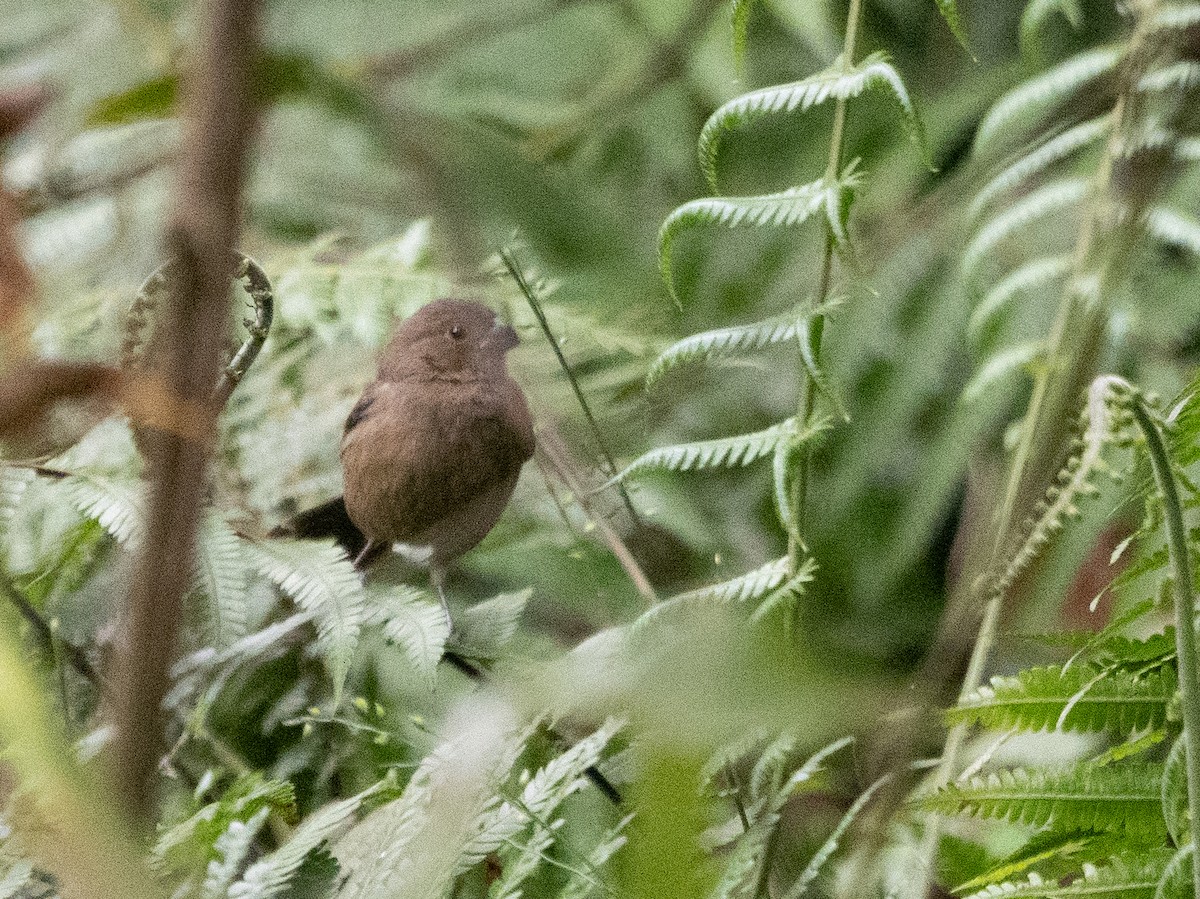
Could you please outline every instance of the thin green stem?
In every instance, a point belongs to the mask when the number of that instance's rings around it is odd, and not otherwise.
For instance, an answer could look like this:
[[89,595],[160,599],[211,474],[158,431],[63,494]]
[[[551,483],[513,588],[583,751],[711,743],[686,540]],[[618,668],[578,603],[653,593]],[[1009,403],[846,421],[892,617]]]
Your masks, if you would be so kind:
[[[562,369],[583,412],[606,467],[606,474],[614,479],[619,470],[602,434],[599,424],[592,411],[580,384],[548,322],[536,292],[528,282],[509,248],[502,248],[499,253],[510,275],[518,286],[539,323]],[[641,526],[641,520],[623,482],[618,481],[616,486],[635,526]]]
[[[1050,471],[1061,462],[1061,424],[1066,422],[1087,374],[1086,365],[1102,337],[1105,321],[1100,304],[1116,268],[1114,249],[1105,258],[1096,260],[1096,251],[1107,226],[1114,165],[1132,111],[1123,91],[1114,103],[1113,126],[1093,180],[1094,185],[1074,253],[1074,274],[1064,290],[1047,341],[1044,365],[1038,370],[1016,449],[1008,474],[987,568],[978,584],[987,590],[987,601],[965,675],[959,690],[959,702],[979,689],[996,637],[1005,594],[994,587],[996,570],[1011,542],[1018,513],[1038,490],[1045,489]],[[958,724],[949,732],[934,780],[935,787],[948,783],[958,769],[958,758],[968,732],[967,724]],[[939,817],[930,816],[921,843],[920,854],[926,877],[931,877],[940,829]],[[1135,58],[1152,19],[1146,9],[1131,42],[1130,58]],[[1091,278],[1096,286],[1085,294],[1080,286]],[[972,598],[979,588],[972,586]]]
[[[811,450],[806,448],[802,453],[790,493],[792,517],[788,551],[790,569],[794,575],[799,569],[802,546],[801,537],[805,528]],[[832,184],[837,178],[842,165],[848,101],[840,96],[835,106],[833,127],[825,176],[827,183]],[[808,310],[809,314],[827,302],[832,282],[833,260],[835,245],[833,236],[830,232],[826,237],[816,293]],[[853,66],[862,4],[861,0],[850,0],[843,51],[840,60],[843,71],[849,72]],[[809,426],[815,407],[817,385],[807,367],[802,365],[804,373],[798,408],[799,425],[802,431]],[[814,357],[819,358],[824,325],[824,315],[812,315],[812,346]]]
[[[1200,821],[1200,672],[1198,668],[1195,627],[1195,598],[1193,592],[1193,576],[1182,507],[1174,474],[1160,428],[1147,411],[1136,393],[1131,404],[1134,417],[1145,438],[1153,474],[1163,503],[1169,555],[1174,583],[1178,672],[1182,699],[1183,733],[1186,761],[1188,801],[1191,821]],[[1200,855],[1193,827],[1193,878],[1195,895],[1200,896]]]

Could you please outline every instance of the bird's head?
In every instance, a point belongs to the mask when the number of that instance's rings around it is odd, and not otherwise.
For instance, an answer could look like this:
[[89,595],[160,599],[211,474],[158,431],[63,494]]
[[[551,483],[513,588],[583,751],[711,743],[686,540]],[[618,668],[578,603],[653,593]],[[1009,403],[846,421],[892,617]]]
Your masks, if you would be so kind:
[[478,302],[458,299],[440,299],[423,307],[399,326],[381,356],[379,374],[380,380],[401,380],[412,378],[466,380],[485,375],[499,375],[505,373],[505,353],[519,342],[515,331],[497,317],[491,309]]

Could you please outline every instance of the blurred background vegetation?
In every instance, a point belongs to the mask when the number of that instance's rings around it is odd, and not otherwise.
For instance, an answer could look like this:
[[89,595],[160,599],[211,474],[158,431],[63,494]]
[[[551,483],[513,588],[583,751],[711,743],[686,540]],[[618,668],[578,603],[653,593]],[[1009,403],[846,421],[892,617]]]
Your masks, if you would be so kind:
[[[680,618],[614,649],[607,637],[645,612],[646,600],[612,551],[612,530],[663,598],[738,577],[788,553],[767,463],[715,472],[652,472],[626,481],[633,509],[610,486],[607,453],[621,466],[653,447],[760,430],[795,412],[804,371],[790,342],[715,366],[678,368],[647,392],[646,371],[661,351],[687,334],[775,316],[814,294],[825,241],[821,229],[690,230],[673,247],[674,302],[661,276],[655,234],[673,208],[708,193],[695,143],[713,109],[754,87],[797,80],[829,65],[841,50],[847,4],[830,0],[764,0],[750,8],[744,71],[735,65],[727,0],[403,0],[273,0],[265,8],[257,85],[264,105],[246,193],[243,251],[260,261],[275,287],[275,323],[263,352],[225,409],[203,539],[212,577],[199,579],[176,674],[156,865],[168,895],[407,895],[702,896],[724,875],[739,783],[786,823],[761,880],[729,886],[727,895],[782,895],[877,774],[900,698],[929,651],[966,555],[959,526],[992,515],[987,494],[1003,472],[1006,427],[1023,412],[1029,383],[1016,366],[981,367],[981,361],[1049,329],[1054,302],[1035,303],[982,332],[970,324],[981,291],[959,277],[974,193],[996,166],[971,154],[978,125],[997,98],[1034,73],[1122,30],[1111,3],[1083,0],[1077,27],[1052,8],[1037,29],[1022,26],[1023,0],[962,3],[963,48],[930,0],[867,0],[856,58],[884,49],[925,123],[929,165],[886,95],[867,92],[850,107],[843,158],[861,173],[822,354],[826,373],[850,416],[824,434],[812,457],[804,540],[816,563],[802,592],[750,637],[725,616]],[[337,449],[343,423],[395,321],[443,295],[481,298],[511,320],[523,341],[509,358],[555,463],[530,464],[500,525],[450,572],[450,599],[465,640],[506,685],[483,695],[414,636],[414,608],[424,577],[393,563],[361,595],[341,594],[346,697],[337,704],[328,634],[318,641],[279,585],[304,563],[264,538],[287,515],[341,492]],[[194,7],[165,0],[3,2],[0,88],[41,81],[55,91],[46,112],[6,147],[4,181],[21,206],[24,248],[40,285],[32,341],[38,355],[116,362],[137,286],[161,264],[173,162],[181,151],[177,99],[197,32]],[[140,462],[126,422],[65,408],[37,447],[8,447],[10,460],[36,455],[63,478],[7,466],[0,486],[5,592],[30,604],[55,630],[49,656],[14,608],[0,609],[6,631],[23,634],[23,686],[0,729],[34,743],[18,775],[71,784],[76,773],[44,771],[28,721],[100,755],[106,738],[98,685],[62,661],[72,646],[103,668],[140,526]],[[1200,298],[1190,255],[1157,249],[1141,276],[1115,293],[1102,365],[1172,397],[1189,381],[1197,356]],[[1114,546],[1138,524],[1121,488],[1110,488],[1022,582],[1002,629],[1005,635],[1104,625],[1113,600],[1089,613]],[[833,105],[743,128],[721,151],[721,193],[747,196],[809,181],[826,168]],[[495,843],[467,851],[475,788],[492,811],[572,742],[602,728],[547,791],[556,798]],[[2,895],[39,895],[71,880],[19,826],[27,788],[12,794]],[[875,834],[821,875],[821,890],[847,893],[860,867],[905,866],[886,853],[916,840],[876,821]],[[797,801],[771,802],[801,759],[842,734],[867,735]],[[592,431],[529,305],[499,259],[508,248],[540,297],[551,328],[600,425]],[[421,806],[414,768],[430,782],[424,808],[452,809],[407,844],[397,803]],[[1047,647],[1004,637],[992,669],[1006,672],[1053,655]],[[634,821],[577,780],[596,763],[638,812]],[[364,846],[408,845],[411,868],[371,869]],[[324,847],[359,809],[378,809],[341,840],[341,875]],[[783,735],[754,767],[711,763]],[[1031,247],[1073,231],[1066,219],[1015,237]],[[121,826],[102,820],[78,834],[78,846],[103,845]],[[965,841],[950,886],[987,866]],[[936,726],[897,754],[938,755]],[[361,797],[299,841],[328,802]],[[988,844],[997,859],[1015,844],[1006,830]],[[546,713],[561,715],[555,730],[525,730]],[[234,831],[245,842],[237,859],[221,837]],[[521,858],[537,870],[510,888]],[[101,882],[76,872],[86,896]],[[1175,187],[1186,209],[1195,185]]]

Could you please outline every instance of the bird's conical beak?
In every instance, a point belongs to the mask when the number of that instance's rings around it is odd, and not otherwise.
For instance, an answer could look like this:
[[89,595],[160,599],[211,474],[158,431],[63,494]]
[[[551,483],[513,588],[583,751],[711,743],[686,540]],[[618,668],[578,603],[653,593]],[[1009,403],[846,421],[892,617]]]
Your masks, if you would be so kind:
[[502,351],[506,351],[518,345],[519,339],[514,329],[502,321],[497,319],[490,335],[487,340],[488,346],[496,347]]

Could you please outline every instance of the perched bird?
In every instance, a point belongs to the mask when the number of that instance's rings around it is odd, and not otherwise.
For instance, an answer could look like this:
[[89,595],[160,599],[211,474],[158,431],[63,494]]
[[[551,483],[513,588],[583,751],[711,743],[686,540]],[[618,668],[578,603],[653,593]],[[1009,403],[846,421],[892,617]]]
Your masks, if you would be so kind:
[[340,454],[343,468],[344,496],[299,514],[276,532],[305,537],[335,536],[362,568],[394,544],[403,543],[428,557],[431,575],[444,606],[442,579],[446,565],[478,544],[493,527],[509,501],[524,463],[534,454],[534,436],[530,413],[522,390],[507,371],[505,355],[518,342],[515,332],[482,303],[442,298],[422,308],[398,327],[382,354],[376,379],[366,387],[345,422]]

